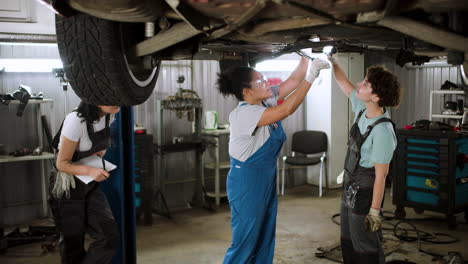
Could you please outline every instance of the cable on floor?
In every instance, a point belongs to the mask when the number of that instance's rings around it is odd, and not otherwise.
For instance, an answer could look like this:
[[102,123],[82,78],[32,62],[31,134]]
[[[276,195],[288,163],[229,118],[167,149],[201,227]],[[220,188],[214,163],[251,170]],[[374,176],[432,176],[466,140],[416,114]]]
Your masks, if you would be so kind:
[[[393,213],[385,211],[384,219],[383,223],[392,226],[391,228],[387,227],[382,227],[382,231],[387,233],[392,232],[395,237],[402,241],[407,242],[411,242],[418,241],[418,250],[427,254],[437,257],[442,258],[442,255],[431,252],[424,250],[421,246],[421,242],[425,242],[435,244],[449,244],[458,242],[460,240],[458,238],[449,234],[443,233],[432,233],[424,231],[419,229],[413,224],[408,221],[441,221],[446,220],[441,218],[420,218],[398,219],[393,216],[388,216],[388,214],[393,214]],[[341,215],[338,213],[333,215],[331,219],[334,224],[340,225],[340,222],[336,218]],[[410,228],[405,228],[401,226],[405,224],[410,226]],[[395,223],[392,223],[393,220],[399,220]]]

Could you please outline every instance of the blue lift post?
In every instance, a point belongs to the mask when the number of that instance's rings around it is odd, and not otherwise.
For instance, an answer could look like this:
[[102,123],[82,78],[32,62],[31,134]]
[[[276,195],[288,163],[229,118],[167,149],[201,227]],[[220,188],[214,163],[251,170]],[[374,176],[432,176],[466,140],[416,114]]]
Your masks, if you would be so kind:
[[134,127],[133,112],[132,107],[121,107],[120,112],[115,115],[115,119],[111,126],[112,146],[108,150],[106,154],[105,159],[112,163],[117,165],[116,169],[112,171],[109,180],[102,182],[101,187],[103,191],[106,195],[115,218],[119,226],[120,232],[120,246],[112,262],[114,264],[136,264],[136,221],[134,173],[135,168],[134,159],[134,135],[133,131]]

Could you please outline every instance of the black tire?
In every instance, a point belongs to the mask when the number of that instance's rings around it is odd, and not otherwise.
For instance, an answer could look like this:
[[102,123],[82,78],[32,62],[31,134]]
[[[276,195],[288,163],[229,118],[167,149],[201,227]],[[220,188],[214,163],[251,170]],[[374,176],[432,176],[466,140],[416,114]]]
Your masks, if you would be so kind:
[[80,13],[72,17],[68,18],[56,16],[56,32],[59,51],[67,78],[76,94],[85,102],[96,105],[134,105],[142,103],[150,96],[155,86],[159,72],[159,62],[154,63],[154,69],[144,69],[141,58],[132,58],[125,55],[126,50],[135,44],[144,39],[144,23],[122,23],[105,20]]

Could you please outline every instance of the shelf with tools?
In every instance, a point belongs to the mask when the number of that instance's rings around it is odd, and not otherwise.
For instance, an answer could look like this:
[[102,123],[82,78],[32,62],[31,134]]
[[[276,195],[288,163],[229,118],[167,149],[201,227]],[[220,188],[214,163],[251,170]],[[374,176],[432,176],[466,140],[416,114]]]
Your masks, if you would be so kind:
[[[19,100],[9,100],[0,105],[0,111],[10,108],[12,112],[15,111],[17,115],[13,122],[19,124],[31,120],[28,118],[18,116],[18,109],[22,104],[26,104],[22,109],[31,109],[33,112],[33,118],[36,122],[36,123],[32,130],[27,133],[28,136],[32,135],[36,139],[34,144],[38,144],[33,147],[39,146],[41,151],[34,153],[34,151],[30,151],[26,148],[19,148],[25,150],[17,155],[5,155],[9,153],[4,148],[0,156],[0,164],[3,166],[9,166],[10,163],[23,162],[38,162],[40,167],[37,173],[41,180],[40,179],[41,184],[36,188],[41,188],[41,197],[40,202],[42,205],[41,216],[48,216],[47,189],[48,174],[46,171],[47,167],[46,164],[47,160],[54,160],[54,154],[49,152],[42,151],[44,145],[44,128],[41,120],[42,112],[46,109],[41,109],[41,105],[46,104],[48,108],[52,109],[54,100],[52,99],[30,99],[26,103]],[[25,204],[40,203],[36,200],[32,201],[28,200],[19,202],[12,201],[3,205],[7,207],[12,207],[21,206]],[[16,133],[15,137],[25,134],[22,133]],[[2,178],[8,176],[8,173],[2,174]],[[29,138],[26,142],[32,143]],[[12,131],[6,133],[15,133],[13,129]],[[29,126],[28,129],[32,129]],[[6,119],[7,115],[4,116]]]
[[228,161],[224,161],[226,162],[219,162],[219,164],[217,164],[214,162],[209,162],[204,164],[204,167],[208,169],[229,169],[230,167],[230,162]]
[[429,120],[432,120],[433,118],[450,119],[461,119],[463,118],[463,114],[434,114],[433,111],[434,111],[433,106],[433,96],[436,95],[456,95],[463,96],[465,91],[461,90],[433,90],[430,92],[429,113]]
[[[214,162],[204,162],[204,168],[209,169],[214,171],[214,190],[210,191],[206,191],[206,196],[210,197],[215,198],[215,205],[218,206],[220,205],[220,201],[222,197],[226,197],[227,195],[226,191],[221,190],[221,186],[220,179],[221,175],[220,170],[225,169],[230,169],[230,161],[220,161],[219,146],[219,139],[221,135],[229,135],[230,131],[229,129],[217,129],[215,130],[203,130],[202,133],[203,136],[211,138],[211,142],[210,146],[214,153]],[[206,178],[203,176],[202,184],[205,189],[205,182]]]
[[[36,104],[49,103],[53,103],[53,99],[44,99],[40,100],[34,99],[30,99],[27,104]],[[17,105],[15,104],[19,104],[22,103],[18,100],[12,100],[8,102],[10,103],[8,104]]]
[[463,117],[463,115],[457,115],[441,114],[431,114],[432,118],[441,118],[458,119],[462,119]]
[[42,154],[40,155],[30,155],[20,156],[4,155],[0,155],[0,163],[15,162],[25,161],[40,160],[54,159],[54,154],[47,152],[42,152]]

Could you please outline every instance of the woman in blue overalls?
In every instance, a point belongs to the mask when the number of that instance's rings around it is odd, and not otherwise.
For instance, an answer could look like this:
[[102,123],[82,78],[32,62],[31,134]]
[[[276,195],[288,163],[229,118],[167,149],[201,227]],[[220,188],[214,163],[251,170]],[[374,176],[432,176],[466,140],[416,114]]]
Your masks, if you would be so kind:
[[[59,242],[61,258],[61,263],[66,264],[103,263],[110,263],[116,251],[119,241],[118,228],[104,193],[100,190],[99,183],[109,177],[109,172],[104,168],[97,168],[76,164],[79,160],[92,155],[104,156],[106,149],[110,147],[111,138],[109,125],[110,121],[110,115],[119,112],[119,106],[95,106],[82,102],[75,111],[67,115],[52,144],[58,151],[56,162],[57,172],[52,174],[50,180],[50,203],[56,226],[60,234]],[[88,175],[94,180],[86,184],[73,175]],[[85,233],[89,234],[94,240],[85,251],[84,244]]]
[[356,116],[354,124],[349,132],[348,149],[345,161],[343,191],[340,213],[341,221],[341,246],[344,263],[375,264],[381,264],[385,263],[384,253],[382,247],[382,236],[381,231],[383,198],[385,186],[385,181],[397,142],[393,124],[386,108],[398,105],[400,94],[400,87],[397,77],[382,67],[372,67],[368,69],[365,79],[358,83],[356,87],[350,82],[334,58],[329,57],[337,83],[345,94],[350,98],[353,110]]
[[[240,67],[219,76],[218,85],[220,91],[224,96],[233,95],[240,101],[238,106],[232,111],[229,117],[231,130],[229,146],[231,165],[227,180],[227,192],[231,210],[232,244],[225,255],[224,264],[260,263],[265,264],[273,262],[276,221],[277,207],[276,182],[276,161],[286,136],[281,125],[281,120],[293,113],[301,103],[306,95],[313,81],[323,68],[329,68],[329,63],[323,60],[316,59],[312,62],[307,77],[306,75],[308,59],[302,58],[298,66],[287,80],[278,86],[269,87],[262,74],[249,67]],[[282,99],[291,94],[282,104],[276,105],[277,101]]]

